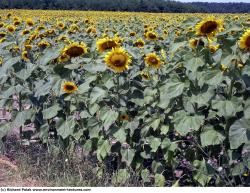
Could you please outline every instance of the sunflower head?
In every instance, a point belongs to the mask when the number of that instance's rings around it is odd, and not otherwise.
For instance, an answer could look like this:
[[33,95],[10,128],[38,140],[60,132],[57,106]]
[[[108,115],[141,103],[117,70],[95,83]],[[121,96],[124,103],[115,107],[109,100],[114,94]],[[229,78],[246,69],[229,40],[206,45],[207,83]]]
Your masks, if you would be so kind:
[[208,47],[211,53],[215,53],[219,48],[219,45],[209,45]]
[[29,60],[28,53],[27,51],[23,51],[21,56],[22,60],[26,61]]
[[152,31],[148,31],[148,33],[147,31],[145,35],[146,39],[151,40],[157,40],[158,36],[157,33],[156,33]]
[[4,38],[6,36],[6,32],[0,32],[0,39]]
[[0,22],[0,27],[1,29],[4,25],[4,23],[2,22]]
[[62,22],[58,22],[57,25],[58,28],[63,29],[65,28],[65,24]]
[[131,62],[131,57],[126,51],[121,48],[114,48],[109,52],[107,53],[105,57],[105,61],[106,65],[112,69],[114,71],[118,73],[120,73],[128,69]]
[[125,114],[123,114],[119,116],[119,120],[122,121],[129,121],[129,115]]
[[82,44],[76,43],[71,43],[71,44],[65,47],[62,52],[70,57],[78,57],[86,53],[87,53],[88,50],[86,45],[83,42]]
[[150,76],[148,72],[144,71],[143,70],[140,74],[142,78],[142,79],[147,80],[151,79],[150,78]]
[[38,43],[38,47],[43,48],[41,49],[45,49],[45,48],[50,46],[50,43],[44,40],[43,40]]
[[111,38],[106,37],[106,38],[99,39],[96,43],[97,50],[100,52],[103,52],[107,50],[111,50],[112,48],[116,48],[120,47],[120,44],[115,40],[117,39]]
[[145,44],[145,42],[141,39],[139,39],[134,42],[134,46],[138,47],[139,48],[143,48]]
[[239,44],[240,49],[247,50],[245,51],[250,51],[250,29],[246,30],[248,31],[244,31],[246,32],[240,37]]
[[12,33],[17,29],[12,25],[8,25],[7,27],[7,31],[11,33]]
[[225,72],[229,72],[227,71],[229,70],[227,66],[223,64],[221,64],[220,69],[223,73]]
[[34,25],[34,21],[30,18],[26,19],[26,24],[29,26],[33,26]]
[[21,35],[25,35],[30,33],[30,30],[28,29],[26,29],[22,31],[21,34]]
[[20,25],[21,24],[21,20],[15,20],[13,24],[16,26]]
[[136,32],[130,32],[129,35],[131,37],[135,36],[136,34]]
[[207,18],[198,23],[195,28],[196,28],[196,35],[203,36],[213,37],[218,33],[224,30],[223,25],[223,21],[219,19],[215,19],[214,17],[210,17],[208,18]]
[[57,59],[58,62],[61,63],[66,62],[71,58],[69,56],[64,53],[60,55]]
[[63,91],[66,93],[70,94],[76,91],[77,91],[78,88],[74,82],[65,82],[62,86]]
[[147,65],[154,68],[159,68],[161,65],[161,61],[159,57],[159,56],[156,55],[156,53],[149,53],[149,55],[148,53],[144,59]]

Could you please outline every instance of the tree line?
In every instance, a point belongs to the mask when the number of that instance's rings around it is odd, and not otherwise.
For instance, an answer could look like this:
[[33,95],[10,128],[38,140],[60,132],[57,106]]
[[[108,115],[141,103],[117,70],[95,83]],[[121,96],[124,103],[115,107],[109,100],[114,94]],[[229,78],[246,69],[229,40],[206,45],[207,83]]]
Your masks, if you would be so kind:
[[48,9],[71,10],[93,10],[98,11],[102,10],[107,11],[123,11],[146,12],[175,12],[173,13],[182,12],[205,12],[209,13],[213,12],[220,13],[230,12],[231,13],[250,13],[250,3],[195,3],[182,3],[177,1],[167,0],[0,0],[0,9]]

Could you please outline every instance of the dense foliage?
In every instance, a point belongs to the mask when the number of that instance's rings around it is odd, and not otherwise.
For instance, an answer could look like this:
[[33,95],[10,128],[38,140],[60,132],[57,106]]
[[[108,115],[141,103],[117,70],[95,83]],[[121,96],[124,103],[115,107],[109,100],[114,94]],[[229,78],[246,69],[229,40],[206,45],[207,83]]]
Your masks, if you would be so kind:
[[[113,180],[118,183],[122,183],[130,177],[128,170],[137,171],[145,185],[155,183],[156,186],[177,186],[181,185],[202,186],[224,186],[249,185],[250,181],[250,121],[250,58],[250,24],[249,15],[225,15],[219,14],[215,16],[200,14],[165,14],[67,11],[9,11],[3,10],[0,19],[0,107],[11,113],[11,117],[0,124],[0,137],[3,141],[12,128],[19,128],[21,141],[28,145],[31,138],[37,138],[50,149],[56,148],[65,152],[80,146],[86,154],[96,157],[98,161],[97,171],[102,172],[102,164],[112,160],[112,168],[118,172]],[[26,128],[33,127],[34,133]]]
[[0,8],[9,9],[15,8],[22,9],[65,9],[84,10],[88,10],[125,11],[150,12],[172,12],[176,13],[183,12],[199,12],[222,13],[249,13],[250,7],[250,3],[182,3],[177,1],[161,0],[69,0],[9,0],[0,0]]

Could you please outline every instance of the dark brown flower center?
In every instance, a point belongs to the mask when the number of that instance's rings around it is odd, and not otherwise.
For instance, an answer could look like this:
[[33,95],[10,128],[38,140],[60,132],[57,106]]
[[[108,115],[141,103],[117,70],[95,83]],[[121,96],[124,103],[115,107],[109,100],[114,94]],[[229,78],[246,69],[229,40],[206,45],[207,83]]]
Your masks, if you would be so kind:
[[84,49],[81,47],[76,46],[69,48],[66,52],[66,54],[72,57],[77,57],[84,53]]
[[208,34],[216,30],[218,26],[217,22],[213,21],[208,21],[202,25],[201,28],[201,32],[205,34]]
[[106,50],[111,49],[117,46],[116,42],[114,41],[108,41],[102,44],[103,51],[104,50]]
[[246,43],[245,43],[248,48],[250,48],[250,35],[249,35],[246,40]]
[[152,33],[149,33],[148,37],[151,39],[155,39],[156,37],[156,35]]
[[158,60],[154,57],[150,57],[149,60],[150,63],[154,65],[157,65],[158,64]]
[[118,67],[123,66],[125,65],[126,61],[126,57],[124,55],[120,54],[116,54],[112,56],[111,59],[112,64],[113,64]]
[[74,86],[70,85],[66,85],[65,88],[65,90],[71,91],[74,90]]

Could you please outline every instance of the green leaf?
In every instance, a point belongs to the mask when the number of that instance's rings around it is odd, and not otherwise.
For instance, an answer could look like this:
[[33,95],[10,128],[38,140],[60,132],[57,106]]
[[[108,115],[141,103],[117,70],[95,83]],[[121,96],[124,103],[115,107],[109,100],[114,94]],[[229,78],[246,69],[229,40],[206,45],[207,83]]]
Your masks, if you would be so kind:
[[200,135],[200,137],[201,143],[203,147],[211,145],[216,145],[220,144],[224,141],[225,137],[223,134],[217,131],[212,127],[205,127],[203,132]]
[[50,48],[46,50],[43,56],[39,59],[38,64],[43,66],[47,64],[51,61],[59,57],[61,52],[61,48],[62,50],[61,46],[60,48]]
[[236,112],[236,108],[237,108],[232,101],[225,100],[223,101],[217,100],[213,100],[212,103],[212,108],[218,110],[217,114],[222,117],[230,118],[230,117],[234,116]]
[[250,100],[249,99],[245,102],[244,113],[244,118],[246,119],[250,119]]
[[112,135],[118,140],[118,141],[122,143],[126,142],[126,133],[124,129],[125,128],[119,128],[119,130]]
[[211,174],[212,176],[211,172],[208,167],[204,159],[202,161],[196,160],[193,162],[194,167],[195,165],[196,171],[194,173],[194,179],[198,182],[203,186],[204,186],[209,183],[209,182],[211,179]]
[[204,83],[212,86],[216,86],[220,85],[223,79],[223,75],[221,71],[216,69],[211,69],[207,71],[202,71],[204,72],[200,73],[199,82],[199,86],[203,86]]
[[88,91],[90,87],[89,84],[95,80],[96,80],[97,76],[96,78],[96,75],[95,75],[88,77],[83,84],[81,84],[78,88],[78,93],[81,94],[82,94]]
[[17,113],[17,114],[12,124],[11,125],[12,128],[17,127],[23,126],[26,121],[31,119],[34,114],[34,110],[32,109],[28,109],[30,110],[25,110]]
[[161,144],[161,139],[160,138],[156,138],[156,137],[151,136],[147,138],[147,140],[149,144],[152,149],[151,151],[154,152],[156,152],[158,148]]
[[12,66],[20,61],[20,57],[13,57],[9,59],[3,64],[3,66],[1,68],[1,73],[4,74],[8,71],[6,70],[9,70]]
[[180,80],[175,79],[167,81],[164,85],[159,88],[160,92],[160,102],[159,106],[162,108],[166,108],[169,105],[170,99],[174,98],[181,95],[183,93],[185,85],[185,83],[178,81]]
[[150,125],[153,129],[154,130],[155,130],[159,127],[161,119],[159,118],[157,119],[155,119]]
[[148,169],[143,169],[141,172],[141,176],[144,183],[146,183],[150,182],[150,173]]
[[189,60],[188,61],[185,65],[185,66],[187,70],[188,71],[192,71],[190,72],[195,73],[199,67],[204,66],[205,64],[204,60],[202,58],[198,57],[197,58],[193,58]]
[[244,143],[248,143],[250,138],[250,120],[248,119],[243,118],[239,120],[238,120],[232,124],[229,130],[229,137],[230,145],[231,149],[236,149]]
[[60,122],[57,130],[58,135],[62,137],[64,139],[65,139],[71,135],[73,135],[75,127],[75,123],[76,125],[74,118],[72,117],[68,118],[67,120],[63,121],[61,121],[61,124]]
[[126,163],[129,167],[132,162],[135,155],[135,150],[133,149],[127,148],[129,149],[122,149],[124,148],[121,149],[122,161],[126,162]]
[[206,117],[200,115],[196,115],[192,116],[188,115],[183,111],[179,111],[175,113],[173,120],[175,129],[180,135],[184,136],[190,132],[194,131],[198,131],[200,127],[204,122],[204,118]]
[[8,134],[11,129],[11,124],[9,123],[0,123],[0,142],[2,138]]
[[43,118],[46,119],[50,119],[54,117],[58,114],[58,110],[59,112],[62,108],[58,105],[60,104],[55,104],[55,105],[49,108],[45,109],[44,109],[42,113],[43,113]]
[[92,91],[91,90],[90,99],[90,103],[92,104],[96,102],[98,100],[100,100],[105,96],[106,92],[106,91],[98,87],[94,87]]
[[100,139],[98,142],[97,157],[97,158],[99,161],[103,161],[110,152],[111,148],[111,146],[108,140],[106,140]]
[[155,186],[162,187],[166,186],[165,185],[165,177],[161,174],[155,174]]
[[232,176],[236,176],[241,175],[244,173],[245,169],[245,167],[243,163],[242,162],[237,164],[231,169],[231,172]]
[[161,130],[161,134],[166,135],[167,134],[169,130],[169,126],[165,125],[162,125],[160,129]]
[[111,109],[109,110],[103,109],[105,110],[101,111],[100,116],[100,118],[103,122],[103,126],[105,130],[109,129],[109,128],[117,119],[119,115],[119,113]]
[[125,184],[126,182],[130,177],[130,176],[129,172],[125,169],[119,169],[116,175],[113,176],[112,180],[112,184],[118,185]]

